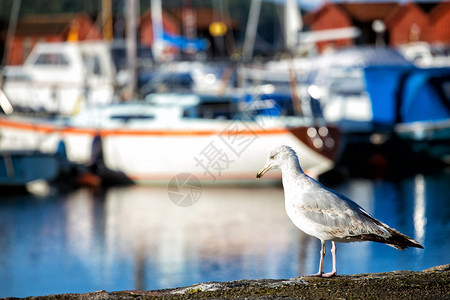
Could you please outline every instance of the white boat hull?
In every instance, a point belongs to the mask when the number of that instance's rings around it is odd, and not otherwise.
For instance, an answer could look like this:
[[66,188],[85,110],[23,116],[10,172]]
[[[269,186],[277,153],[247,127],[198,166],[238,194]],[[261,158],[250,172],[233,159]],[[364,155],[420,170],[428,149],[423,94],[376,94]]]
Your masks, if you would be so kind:
[[[290,129],[277,125],[262,127],[254,122],[232,121],[224,121],[206,129],[194,129],[190,128],[168,129],[155,128],[137,129],[122,127],[118,129],[104,129],[73,127],[18,119],[13,117],[1,117],[0,122],[0,148],[5,149],[37,149],[47,152],[55,152],[60,139],[65,142],[69,160],[80,163],[87,163],[91,160],[92,142],[95,136],[99,135],[102,140],[103,159],[106,167],[114,171],[122,172],[133,181],[142,183],[155,182],[167,182],[180,173],[193,174],[203,182],[219,183],[224,182],[244,182],[255,181],[256,172],[263,166],[269,152],[277,145],[285,144],[294,148],[299,155],[303,169],[313,175],[318,175],[332,168],[334,164],[331,152],[336,153],[336,149],[329,149],[328,154],[315,149],[312,140],[299,138],[300,134],[294,134],[295,130],[307,130],[301,127]],[[270,172],[266,181],[281,179],[279,172]],[[339,147],[337,141],[333,148]]]

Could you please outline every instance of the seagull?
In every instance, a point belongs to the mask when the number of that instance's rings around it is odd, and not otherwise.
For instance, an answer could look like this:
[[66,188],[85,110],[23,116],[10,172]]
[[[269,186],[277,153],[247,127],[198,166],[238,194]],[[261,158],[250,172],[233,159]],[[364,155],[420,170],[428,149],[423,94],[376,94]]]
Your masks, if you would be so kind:
[[[389,245],[397,249],[403,250],[409,247],[424,248],[418,242],[383,223],[372,216],[356,203],[340,193],[326,187],[304,173],[300,165],[297,155],[293,149],[284,145],[275,148],[271,151],[263,168],[257,173],[256,177],[260,178],[271,169],[281,169],[285,198],[285,209],[292,222],[301,230],[307,234],[318,238],[321,242],[319,270],[317,274],[307,275],[313,277],[332,277],[337,274],[336,261],[336,249],[335,242],[343,242],[372,241]],[[325,241],[332,241],[331,251],[333,267],[331,272],[323,274],[323,264],[325,253]]]

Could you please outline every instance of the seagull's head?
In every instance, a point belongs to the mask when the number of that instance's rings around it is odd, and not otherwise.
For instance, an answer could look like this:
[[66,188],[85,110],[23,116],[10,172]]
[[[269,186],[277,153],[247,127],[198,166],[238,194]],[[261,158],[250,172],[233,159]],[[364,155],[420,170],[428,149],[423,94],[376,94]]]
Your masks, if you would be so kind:
[[298,162],[297,156],[294,150],[286,145],[282,145],[277,147],[271,151],[267,159],[265,166],[257,173],[256,178],[260,178],[271,169],[281,169],[283,165],[284,164],[288,161],[292,159],[294,159]]

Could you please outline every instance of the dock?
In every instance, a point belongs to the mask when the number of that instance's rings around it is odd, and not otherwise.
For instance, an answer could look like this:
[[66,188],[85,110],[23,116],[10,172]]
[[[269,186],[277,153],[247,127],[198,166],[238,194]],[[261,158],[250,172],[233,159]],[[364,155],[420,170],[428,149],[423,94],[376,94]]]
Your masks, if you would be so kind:
[[227,282],[215,282],[201,283],[186,287],[171,289],[147,291],[120,291],[114,292],[100,291],[83,294],[64,294],[39,297],[32,297],[27,299],[57,300],[62,299],[199,299],[277,299],[281,298],[286,299],[423,299],[450,299],[450,264],[446,264],[427,269],[419,272],[411,271],[397,271],[381,273],[373,273],[350,275],[340,275],[331,279],[303,277],[288,279],[275,279],[239,280]]

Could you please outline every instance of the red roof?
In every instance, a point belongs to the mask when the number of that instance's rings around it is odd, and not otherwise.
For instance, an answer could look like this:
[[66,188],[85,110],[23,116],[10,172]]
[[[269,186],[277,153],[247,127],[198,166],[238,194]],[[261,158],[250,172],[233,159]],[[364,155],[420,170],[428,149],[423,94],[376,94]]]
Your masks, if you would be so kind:
[[394,2],[390,3],[340,3],[336,5],[346,12],[352,19],[361,22],[371,22],[375,20],[383,20],[395,9],[399,7],[399,4]]
[[92,20],[86,13],[79,13],[77,14],[45,14],[27,15],[20,19],[16,28],[15,36],[39,36],[43,37],[47,36],[61,36],[63,39],[76,21],[79,26],[78,30],[79,38],[83,40],[89,38],[93,38],[95,39],[100,38],[100,31],[92,21]]
[[444,1],[446,2],[442,2],[435,6],[429,13],[429,19],[431,24],[433,24],[450,12],[450,2]]
[[324,14],[328,12],[331,9],[337,9],[341,11],[345,14],[351,19],[355,21],[363,23],[370,22],[377,20],[383,20],[395,9],[400,5],[394,2],[386,3],[366,3],[326,3],[319,9],[312,13],[307,14],[304,19],[305,23],[309,25],[313,23]]
[[76,15],[74,14],[43,15],[29,15],[22,18],[18,22],[15,34],[24,36],[33,35],[47,35],[60,34],[64,29],[69,28],[71,23]]
[[417,10],[425,18],[427,17],[426,14],[417,4],[411,2],[397,7],[385,20],[386,26],[390,27],[394,25],[401,20],[408,13],[413,10]]

